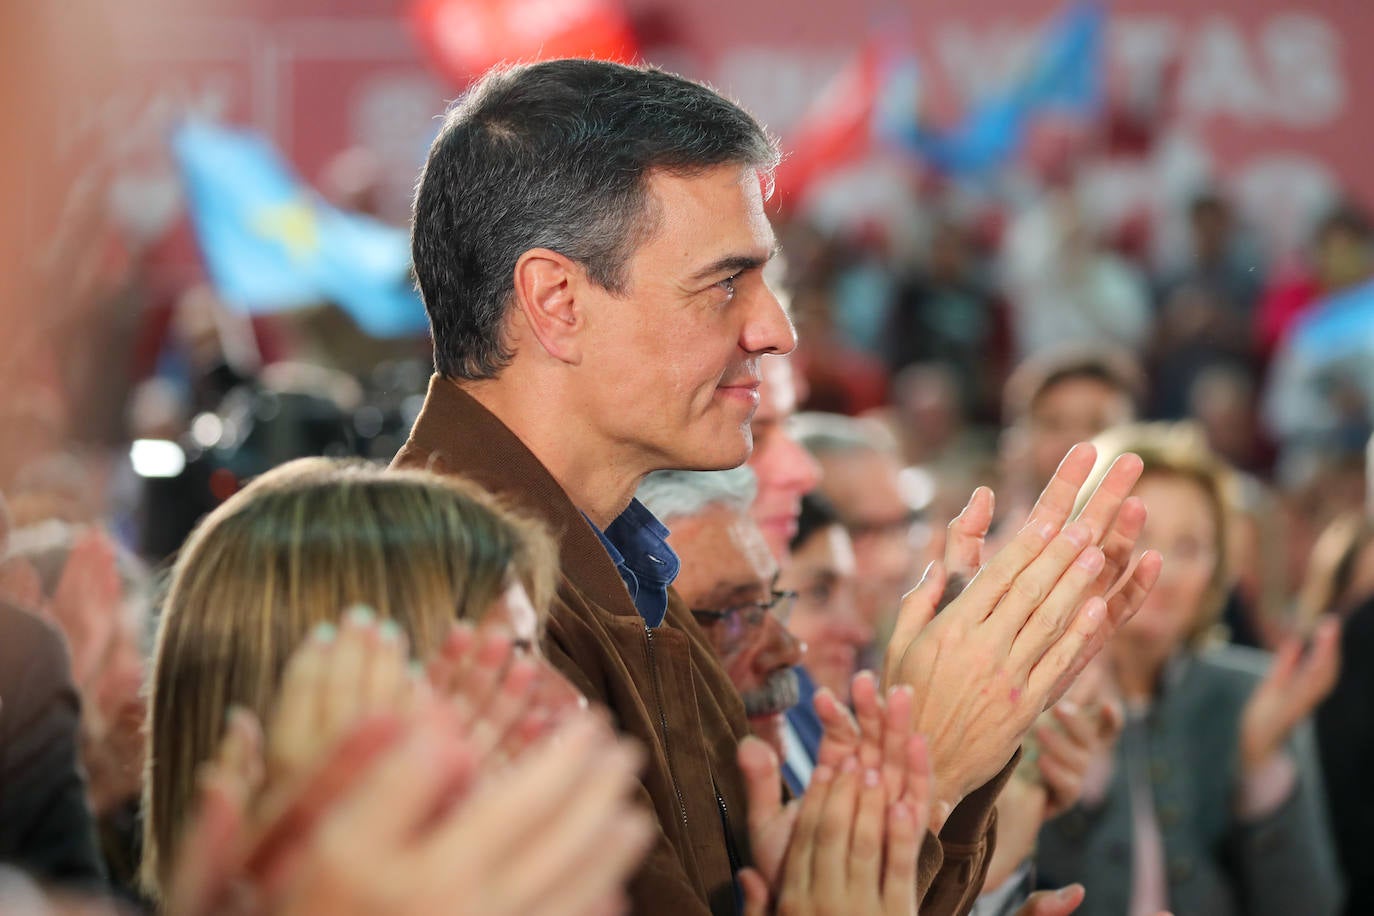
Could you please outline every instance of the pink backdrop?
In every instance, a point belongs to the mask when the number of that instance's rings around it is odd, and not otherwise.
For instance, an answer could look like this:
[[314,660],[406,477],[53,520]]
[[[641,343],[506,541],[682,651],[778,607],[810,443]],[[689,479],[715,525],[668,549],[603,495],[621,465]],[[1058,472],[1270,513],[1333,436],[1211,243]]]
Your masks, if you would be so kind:
[[[262,128],[273,136],[307,178],[317,180],[332,154],[358,143],[375,150],[386,164],[385,210],[394,218],[404,217],[406,197],[444,101],[458,92],[428,69],[393,0],[205,0],[168,5],[163,15],[110,20],[111,46],[131,67],[119,90],[82,99],[62,125],[67,150],[86,150],[90,141],[117,147],[128,201],[143,201],[143,215],[129,214],[153,233],[160,216],[175,209],[159,138],[171,114],[189,107]],[[1215,173],[1231,183],[1252,215],[1269,222],[1293,224],[1344,185],[1366,202],[1374,202],[1374,170],[1364,168],[1374,131],[1374,54],[1360,50],[1374,35],[1374,6],[1354,0],[1323,0],[1302,5],[1278,0],[1121,0],[1110,5],[1109,55],[1113,82],[1137,91],[1165,66],[1175,74],[1165,100],[1178,115],[1164,145],[1149,162],[1104,171],[1099,180],[1106,208],[1126,208],[1150,186],[1168,185],[1179,193]],[[913,35],[938,111],[957,111],[959,100],[1000,78],[1016,61],[1036,27],[1061,6],[1056,0],[916,0],[904,14],[893,4],[861,0],[822,0],[804,5],[780,0],[694,0],[671,5],[629,0],[649,59],[717,86],[739,98],[782,134],[874,29],[904,29]]]

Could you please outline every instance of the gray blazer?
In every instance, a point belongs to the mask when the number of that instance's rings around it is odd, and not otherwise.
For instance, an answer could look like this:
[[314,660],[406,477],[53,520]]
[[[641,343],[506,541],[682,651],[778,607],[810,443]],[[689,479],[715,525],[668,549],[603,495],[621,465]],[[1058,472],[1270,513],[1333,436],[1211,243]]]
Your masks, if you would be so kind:
[[1036,860],[1042,883],[1050,887],[1080,881],[1088,892],[1078,916],[1126,916],[1132,891],[1133,833],[1127,767],[1144,767],[1148,777],[1163,848],[1170,907],[1175,916],[1321,916],[1339,911],[1341,889],[1309,727],[1303,726],[1290,747],[1299,768],[1295,792],[1271,815],[1259,823],[1241,824],[1233,813],[1239,770],[1238,734],[1242,708],[1267,667],[1268,655],[1252,650],[1227,646],[1178,656],[1168,669],[1160,694],[1144,719],[1130,723],[1117,746],[1115,770],[1107,794],[1097,807],[1077,806],[1042,828]]

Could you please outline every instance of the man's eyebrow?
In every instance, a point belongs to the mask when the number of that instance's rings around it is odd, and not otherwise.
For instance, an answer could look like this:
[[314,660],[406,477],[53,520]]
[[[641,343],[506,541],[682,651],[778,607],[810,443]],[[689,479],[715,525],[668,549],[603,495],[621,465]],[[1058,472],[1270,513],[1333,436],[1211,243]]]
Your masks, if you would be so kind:
[[690,277],[690,282],[699,282],[718,274],[733,274],[761,268],[780,251],[780,246],[775,243],[766,256],[762,257],[754,255],[736,254],[728,255],[717,260],[699,270]]

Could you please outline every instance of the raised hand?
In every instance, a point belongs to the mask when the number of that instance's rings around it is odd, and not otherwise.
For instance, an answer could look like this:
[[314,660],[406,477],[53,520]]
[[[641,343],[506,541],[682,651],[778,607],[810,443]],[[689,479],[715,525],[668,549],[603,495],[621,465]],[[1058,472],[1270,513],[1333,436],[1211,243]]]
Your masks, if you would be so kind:
[[1124,711],[1100,657],[1088,667],[1059,702],[1041,716],[1034,733],[1040,749],[1037,766],[1048,794],[1045,819],[1056,817],[1076,804],[1082,793],[1085,775],[1094,761],[1110,755],[1124,725]]
[[534,748],[508,770],[485,780],[462,805],[449,805],[449,762],[463,758],[462,743],[441,720],[424,720],[358,784],[357,789],[325,814],[297,877],[282,888],[278,913],[302,916],[391,912],[414,914],[480,914],[494,916],[582,916],[610,912],[621,897],[623,884],[647,847],[652,833],[648,815],[631,804],[640,753],[618,740],[595,714],[576,714],[549,739]]
[[1246,773],[1258,772],[1282,749],[1292,732],[1332,690],[1339,674],[1339,653],[1340,625],[1338,620],[1329,617],[1317,627],[1305,659],[1302,639],[1291,636],[1279,649],[1268,673],[1252,694],[1242,714],[1240,737],[1241,764]]
[[[1159,573],[1160,557],[1149,551],[1132,564],[1131,554],[1144,520],[1144,506],[1127,495],[1142,471],[1139,459],[1130,455],[1117,459],[1075,522],[1066,525],[1078,492],[1092,468],[1096,455],[1091,446],[1076,446],[1065,459],[1034,509],[1031,521],[1002,549],[986,562],[968,586],[941,615],[918,629],[898,661],[887,664],[894,680],[915,687],[916,730],[928,736],[940,803],[950,806],[992,777],[1007,761],[1036,716],[1060,696],[1115,629],[1137,610]],[[927,618],[933,594],[944,591],[943,583],[931,582],[917,588],[904,603],[903,614]],[[950,550],[964,549],[951,537]]]
[[[916,805],[917,794],[929,788],[928,757],[923,741],[913,729],[911,688],[900,686],[890,690],[885,701],[879,694],[876,677],[870,672],[859,672],[853,680],[851,692],[857,719],[824,687],[816,695],[814,705],[824,729],[816,763],[837,771],[846,759],[854,756],[863,768],[879,771],[888,798]],[[765,755],[748,741],[741,744],[739,759],[751,791],[750,824],[756,871],[775,889],[800,804],[797,800],[784,807],[780,799],[775,755]]]
[[[861,767],[857,756],[848,756],[834,769],[826,764],[818,764],[807,792],[800,803],[795,827],[788,845],[784,869],[775,889],[755,870],[747,869],[739,875],[745,895],[745,916],[762,916],[771,910],[804,916],[827,913],[872,914],[876,916],[913,916],[917,912],[916,871],[920,848],[929,823],[931,796],[928,762],[919,768],[925,777],[915,780],[910,800],[889,800],[880,771]],[[764,743],[750,740],[740,753],[760,756],[759,762],[777,770],[776,756]]]
[[279,697],[267,728],[267,764],[271,780],[276,783],[293,779],[312,767],[364,718],[373,715],[401,712],[413,706],[428,689],[425,680],[408,672],[408,649],[405,636],[393,621],[378,622],[370,609],[360,606],[345,613],[341,628],[322,622],[292,656],[283,673]]
[[69,644],[74,682],[83,690],[94,680],[105,663],[116,633],[122,602],[122,589],[117,566],[114,545],[101,529],[93,527],[83,532],[75,541],[51,599],[44,611],[62,630]]
[[508,636],[496,631],[480,632],[463,623],[456,623],[428,666],[429,678],[437,694],[451,702],[460,727],[469,733],[472,750],[482,758],[495,753],[510,758],[555,727],[565,716],[586,708],[586,701],[561,680],[544,659],[515,647]]
[[415,703],[364,715],[304,775],[256,800],[262,781],[262,736],[250,713],[235,713],[218,756],[201,774],[201,809],[178,850],[167,910],[192,916],[358,914],[381,912],[564,916],[598,916],[617,911],[624,882],[646,849],[653,832],[649,817],[632,802],[640,753],[616,737],[597,713],[575,710],[549,737],[531,746],[511,766],[483,766],[456,729],[452,709],[429,694],[420,694]]

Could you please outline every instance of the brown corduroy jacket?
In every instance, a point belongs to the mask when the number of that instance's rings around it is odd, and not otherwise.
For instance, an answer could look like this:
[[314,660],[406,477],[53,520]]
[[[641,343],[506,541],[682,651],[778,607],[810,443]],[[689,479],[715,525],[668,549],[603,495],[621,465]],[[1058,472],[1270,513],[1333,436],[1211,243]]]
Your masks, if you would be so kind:
[[[671,590],[665,623],[648,631],[615,567],[592,528],[537,457],[501,421],[454,384],[436,376],[408,440],[392,462],[393,468],[426,469],[469,478],[529,515],[542,519],[558,541],[562,565],[558,592],[550,612],[545,641],[546,656],[591,700],[608,707],[619,730],[639,741],[647,753],[640,798],[656,815],[661,834],[628,888],[635,914],[698,916],[736,913],[733,873],[750,862],[744,784],[735,756],[738,742],[749,732],[741,699],[681,599]],[[992,845],[993,803],[1008,770],[964,801],[949,818],[939,839],[929,836],[922,850],[919,873],[923,916],[966,913],[981,887]]]

